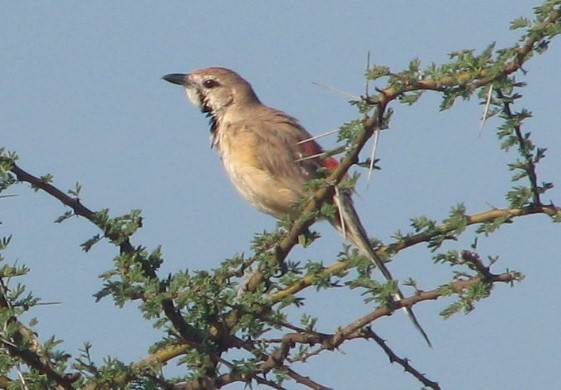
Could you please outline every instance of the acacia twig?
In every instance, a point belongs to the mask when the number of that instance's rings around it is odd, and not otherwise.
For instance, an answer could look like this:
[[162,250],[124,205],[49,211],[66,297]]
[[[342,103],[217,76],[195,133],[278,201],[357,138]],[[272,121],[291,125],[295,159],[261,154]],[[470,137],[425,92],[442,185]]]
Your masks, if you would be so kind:
[[413,367],[410,363],[409,359],[405,358],[401,358],[390,348],[385,340],[380,337],[370,328],[364,328],[363,331],[364,337],[373,339],[384,351],[388,356],[391,363],[396,363],[403,367],[404,371],[408,372],[418,380],[424,385],[435,390],[440,390],[440,387],[438,383],[434,381],[428,379],[425,374],[422,373]]
[[[54,186],[20,168],[14,161],[10,161],[11,165],[10,171],[15,175],[18,181],[29,183],[34,187],[44,191],[58,200],[68,207],[71,208],[75,215],[82,216],[97,226],[96,221],[96,214],[91,210],[82,204],[79,198],[69,196]],[[192,343],[196,348],[200,348],[203,340],[197,330],[190,325],[187,324],[172,300],[167,298],[162,300],[162,307],[167,317],[181,336],[188,342]],[[122,254],[128,254],[133,255],[136,251],[128,237],[125,238],[119,237],[118,245]],[[154,268],[143,266],[142,268],[146,276],[151,279],[159,280]],[[103,231],[104,236],[111,240],[118,238]],[[160,292],[165,292],[166,288],[165,283],[160,283]],[[0,161],[6,161],[6,158],[0,158]]]

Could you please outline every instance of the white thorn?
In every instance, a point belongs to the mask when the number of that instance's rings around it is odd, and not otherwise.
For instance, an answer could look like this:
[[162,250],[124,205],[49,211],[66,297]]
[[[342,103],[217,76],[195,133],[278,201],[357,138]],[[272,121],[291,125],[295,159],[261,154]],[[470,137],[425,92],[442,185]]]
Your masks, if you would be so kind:
[[298,162],[305,161],[311,159],[317,158],[322,156],[326,153],[325,152],[321,152],[313,155],[302,157],[294,161]]
[[[369,96],[369,79],[366,79],[365,88],[365,96]],[[366,71],[368,72],[370,68],[370,51],[368,51],[367,54],[367,60]]]
[[375,131],[374,133],[373,140],[373,145],[371,154],[370,159],[369,171],[367,181],[367,188],[369,184],[371,179],[372,173],[374,169],[375,157],[378,144],[379,135],[379,131]]
[[326,136],[330,135],[339,131],[339,129],[334,129],[318,135],[314,136],[311,137],[298,142],[297,144],[301,144]]
[[489,87],[489,91],[488,91],[486,103],[484,109],[484,111],[482,115],[480,127],[479,132],[479,137],[481,137],[484,126],[487,119],[487,114],[489,110],[491,98],[492,96],[493,86],[492,83]]
[[355,100],[360,100],[360,98],[349,93],[334,87],[322,84],[317,82],[313,82],[313,84],[326,89],[337,94],[351,98]]
[[339,188],[337,185],[335,188],[335,195],[334,199],[336,206],[337,206],[341,225],[342,233],[345,239],[347,239],[346,229],[345,224],[344,213],[342,208],[342,204],[340,200]]

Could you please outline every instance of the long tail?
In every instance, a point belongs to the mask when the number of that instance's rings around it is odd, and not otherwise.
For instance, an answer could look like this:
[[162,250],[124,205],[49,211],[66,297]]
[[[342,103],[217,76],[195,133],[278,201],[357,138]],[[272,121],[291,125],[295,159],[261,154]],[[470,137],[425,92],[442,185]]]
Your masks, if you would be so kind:
[[[349,194],[343,193],[338,190],[334,199],[339,211],[340,216],[333,218],[332,225],[342,234],[348,239],[362,252],[369,257],[388,282],[394,279],[385,264],[373,249],[369,241],[367,233],[362,224],[354,207],[352,199]],[[429,346],[432,347],[430,340],[410,307],[403,307],[404,310],[417,330],[419,331]],[[395,298],[399,301],[403,300],[404,296],[400,289],[397,287]]]

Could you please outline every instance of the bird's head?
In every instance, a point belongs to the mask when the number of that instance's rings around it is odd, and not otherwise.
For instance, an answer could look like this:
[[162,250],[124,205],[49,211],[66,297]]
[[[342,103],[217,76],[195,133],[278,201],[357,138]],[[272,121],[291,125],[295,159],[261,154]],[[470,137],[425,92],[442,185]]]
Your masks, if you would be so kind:
[[163,79],[169,82],[183,86],[190,101],[199,108],[203,112],[208,114],[217,119],[224,116],[226,111],[230,108],[248,107],[253,104],[260,103],[251,86],[248,82],[236,73],[228,69],[219,67],[212,67],[195,71],[189,74],[170,74],[163,76]]

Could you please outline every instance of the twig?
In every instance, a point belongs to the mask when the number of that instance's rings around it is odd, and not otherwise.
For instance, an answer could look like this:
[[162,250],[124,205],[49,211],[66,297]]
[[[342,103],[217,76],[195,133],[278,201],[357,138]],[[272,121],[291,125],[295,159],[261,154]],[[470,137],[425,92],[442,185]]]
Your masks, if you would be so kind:
[[[561,208],[552,205],[542,206],[536,207],[529,207],[518,209],[493,209],[466,217],[466,226],[488,222],[500,218],[513,218],[536,214],[544,214],[552,216],[556,215],[561,212]],[[455,226],[443,224],[435,227],[429,234],[424,232],[409,236],[399,240],[391,244],[380,246],[376,252],[380,254],[387,253],[396,253],[406,248],[411,247],[419,243],[428,241],[435,236],[448,233],[458,227]],[[293,295],[306,288],[312,285],[318,276],[316,273],[305,276],[290,286],[274,293],[269,296],[269,300],[273,303],[280,302],[288,296]],[[348,261],[339,261],[332,265],[324,268],[321,272],[322,277],[339,274],[351,267]]]
[[495,275],[490,272],[489,267],[485,265],[478,254],[472,251],[463,250],[461,254],[462,260],[471,265],[471,268],[478,272],[486,281],[492,280]]
[[[24,363],[28,366],[36,369],[40,372],[45,374],[48,378],[59,386],[64,389],[71,389],[74,387],[70,384],[74,381],[68,375],[60,374],[53,367],[49,358],[43,351],[43,347],[34,332],[23,324],[13,316],[3,324],[5,328],[9,325],[16,325],[17,330],[14,330],[11,336],[11,340],[1,337],[0,341],[11,356],[19,358]],[[12,311],[12,306],[7,297],[8,291],[8,287],[0,277],[0,308],[4,308]],[[25,380],[18,366],[17,373],[25,387]]]
[[374,332],[369,328],[365,328],[363,331],[365,338],[370,338],[374,340],[384,351],[388,356],[391,363],[396,363],[403,367],[404,370],[412,375],[424,385],[435,390],[440,390],[440,387],[438,383],[430,380],[426,377],[426,375],[420,372],[410,365],[410,361],[406,358],[400,358],[387,344],[385,340],[380,337]]
[[[531,152],[526,146],[526,141],[521,129],[520,124],[516,124],[514,128],[518,142],[520,151],[525,159],[527,166],[526,172],[528,175],[532,191],[534,206],[541,206],[540,193],[538,189],[536,169]],[[503,111],[508,118],[513,118],[514,115],[511,109],[511,102],[504,100],[505,96],[500,89],[497,89],[497,96],[501,99],[503,99]]]
[[459,84],[462,89],[476,89],[502,79],[507,76],[522,69],[525,62],[534,51],[539,43],[548,36],[551,26],[556,25],[561,17],[561,8],[554,8],[547,17],[541,24],[541,28],[528,35],[528,38],[517,48],[515,57],[508,61],[504,66],[501,72],[489,72],[484,69],[479,71],[474,77],[473,72],[463,72],[448,76],[445,76],[437,80],[430,79],[416,80],[402,84],[399,88],[393,87],[389,87],[378,91],[378,95],[372,98],[364,99],[369,103],[375,105],[389,103],[405,93],[415,91],[426,90],[430,90],[442,92],[449,91],[451,87],[457,87]]
[[303,376],[299,374],[293,370],[289,368],[284,368],[286,369],[289,376],[296,381],[296,382],[315,390],[333,390],[333,389],[322,385],[312,380],[311,378]]
[[[27,172],[19,167],[15,162],[11,161],[11,171],[16,177],[18,181],[26,182],[30,184],[34,187],[42,190],[49,194],[73,210],[74,214],[85,218],[96,225],[96,217],[95,213],[81,203],[80,199],[71,197],[64,193],[54,186]],[[176,308],[173,299],[162,299],[162,307],[167,317],[171,322],[179,333],[187,342],[191,342],[193,346],[200,348],[202,341],[201,337],[196,329],[185,322],[184,318]],[[136,250],[130,242],[129,238],[118,237],[120,244],[118,245],[122,254],[134,254]],[[146,276],[152,279],[159,279],[154,269],[143,264],[142,269]],[[104,235],[111,240],[117,238],[103,231]],[[164,292],[166,288],[164,283],[160,283],[160,292]],[[0,161],[7,160],[4,158],[0,158]]]
[[[321,345],[321,346],[297,359],[293,359],[292,362],[300,361],[304,362],[326,350],[333,350],[339,348],[339,346],[348,341],[359,338],[365,338],[364,330],[368,328],[375,320],[384,316],[389,316],[395,311],[405,306],[410,307],[419,302],[429,300],[435,300],[443,296],[448,296],[449,293],[440,291],[442,289],[436,289],[429,291],[419,291],[413,296],[404,299],[396,303],[394,308],[379,307],[371,312],[341,328],[335,333],[330,335],[322,334],[288,334],[282,337],[279,348],[271,355],[267,359],[269,365],[282,364],[288,353],[288,349],[297,344]],[[519,274],[512,272],[508,272],[496,275],[489,273],[489,279],[479,276],[475,276],[467,279],[457,280],[449,285],[453,291],[459,293],[484,279],[487,283],[511,283],[519,279]],[[430,381],[416,370],[407,362],[411,370],[405,370],[411,373],[425,385],[431,384],[434,386],[439,386],[434,382]],[[397,362],[403,365],[406,360],[398,358]],[[387,354],[389,348],[387,345],[383,349]],[[432,387],[436,389],[439,387]]]
[[[379,307],[360,318],[341,328],[335,333],[326,337],[319,338],[308,335],[304,340],[290,339],[294,342],[305,342],[310,345],[322,343],[321,350],[332,350],[337,348],[344,342],[353,339],[362,337],[361,330],[366,327],[379,318],[390,315],[403,307],[410,307],[422,301],[435,300],[443,296],[447,296],[450,294],[438,288],[430,291],[418,291],[414,296],[408,297],[398,302],[391,308],[383,307]],[[453,281],[448,287],[458,293],[463,291],[473,285],[479,283],[484,280],[488,283],[511,283],[520,279],[520,274],[513,272],[507,272],[500,274],[490,274],[489,281],[480,276],[475,276],[470,278]],[[319,351],[314,351],[297,360],[304,361],[313,355],[317,355]]]

